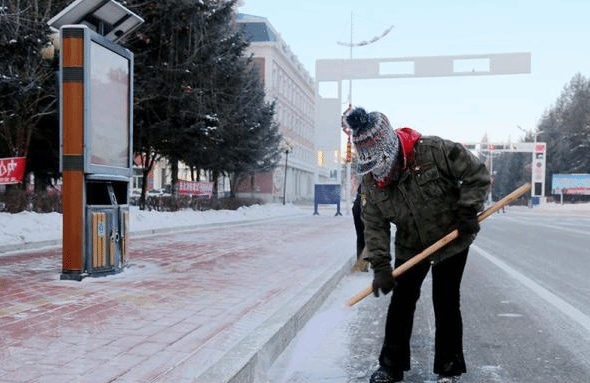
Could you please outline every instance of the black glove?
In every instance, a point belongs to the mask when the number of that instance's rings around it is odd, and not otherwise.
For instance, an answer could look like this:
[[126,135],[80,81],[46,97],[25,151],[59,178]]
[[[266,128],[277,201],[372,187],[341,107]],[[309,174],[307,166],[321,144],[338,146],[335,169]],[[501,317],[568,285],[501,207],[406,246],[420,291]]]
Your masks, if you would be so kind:
[[459,236],[468,236],[479,232],[480,228],[477,216],[477,210],[472,207],[461,207],[458,212],[458,221],[457,225],[459,234]]
[[381,270],[374,270],[374,278],[372,283],[373,291],[375,297],[379,297],[379,291],[380,289],[385,296],[390,292],[395,289],[397,283],[394,278],[391,269],[385,269]]

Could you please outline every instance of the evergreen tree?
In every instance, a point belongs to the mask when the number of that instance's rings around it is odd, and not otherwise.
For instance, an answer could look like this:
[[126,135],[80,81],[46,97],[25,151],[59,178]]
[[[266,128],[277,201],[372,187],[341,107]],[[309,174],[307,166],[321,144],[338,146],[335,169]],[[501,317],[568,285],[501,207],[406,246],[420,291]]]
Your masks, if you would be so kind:
[[[264,102],[264,89],[250,58],[244,56],[247,44],[233,24],[234,1],[154,0],[147,2],[130,2],[129,6],[145,18],[145,23],[127,43],[135,55],[135,84],[136,96],[134,149],[150,159],[145,169],[145,178],[154,159],[166,156],[174,166],[181,160],[195,170],[210,170],[214,180],[221,174],[230,175],[245,166],[251,167],[254,162],[268,167],[278,152],[278,130],[272,122],[273,106]],[[255,134],[245,134],[255,128]]]
[[[545,142],[547,146],[545,191],[546,195],[552,195],[552,187],[551,183],[553,174],[590,173],[590,80],[578,73],[565,86],[554,104],[546,110],[536,129],[536,132],[530,132],[524,137],[524,142]],[[497,170],[493,188],[493,195],[496,199],[526,182],[530,182],[531,176],[532,157],[530,153],[506,153],[494,160],[494,170]]]
[[[225,54],[219,56],[217,71],[220,75],[216,77],[216,113],[218,117],[219,125],[216,144],[219,148],[213,170],[230,177],[231,196],[235,196],[235,190],[240,179],[256,172],[267,171],[276,165],[280,157],[280,151],[279,146],[281,138],[277,124],[273,120],[275,104],[265,102],[265,95],[264,86],[260,77],[261,72],[257,63],[250,57],[244,56],[247,45],[246,39],[233,28],[229,37],[223,41]],[[232,14],[225,16],[231,18]]]
[[[157,160],[166,156],[174,165],[191,146],[208,147],[203,142],[209,139],[203,122],[208,120],[206,97],[211,93],[211,87],[200,86],[195,81],[201,76],[208,76],[211,71],[199,72],[204,68],[203,63],[214,59],[203,55],[204,49],[217,42],[209,39],[206,32],[218,7],[215,2],[207,1],[173,0],[154,0],[149,2],[137,1],[129,1],[129,7],[142,16],[146,23],[129,39],[128,46],[135,55],[135,96],[136,94],[134,137],[134,152],[141,153],[144,158],[144,180]],[[141,200],[145,200],[145,182]]]
[[537,140],[547,142],[547,171],[546,186],[547,193],[551,194],[551,180],[553,174],[562,173],[590,173],[590,80],[577,73],[564,88],[556,103],[546,111],[538,127],[538,133]]
[[492,195],[494,202],[499,200],[520,186],[531,181],[531,171],[530,167],[532,158],[530,153],[503,153],[494,158],[494,178],[492,188]]

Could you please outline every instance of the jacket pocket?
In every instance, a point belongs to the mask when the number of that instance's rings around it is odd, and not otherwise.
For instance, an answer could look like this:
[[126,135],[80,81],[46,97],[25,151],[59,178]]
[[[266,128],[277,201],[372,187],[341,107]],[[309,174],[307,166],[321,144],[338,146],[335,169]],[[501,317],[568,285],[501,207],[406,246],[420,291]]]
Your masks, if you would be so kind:
[[371,198],[374,202],[381,212],[382,216],[386,218],[391,220],[395,215],[394,205],[391,197],[389,192],[384,189],[380,189],[375,187],[370,189],[370,194]]
[[423,195],[426,199],[437,198],[443,197],[443,190],[440,184],[442,181],[438,168],[434,166],[430,166],[420,170],[420,171],[416,173],[416,181]]

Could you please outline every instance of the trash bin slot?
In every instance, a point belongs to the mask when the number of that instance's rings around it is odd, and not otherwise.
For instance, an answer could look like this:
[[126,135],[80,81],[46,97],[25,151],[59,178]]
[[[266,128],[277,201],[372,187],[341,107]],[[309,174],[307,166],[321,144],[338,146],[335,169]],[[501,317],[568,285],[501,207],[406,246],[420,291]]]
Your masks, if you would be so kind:
[[86,199],[87,205],[111,205],[111,202],[106,182],[86,182]]
[[112,181],[86,181],[86,199],[88,205],[119,205],[128,203],[128,182]]
[[111,183],[117,202],[119,205],[123,205],[128,204],[128,195],[129,182],[112,181]]

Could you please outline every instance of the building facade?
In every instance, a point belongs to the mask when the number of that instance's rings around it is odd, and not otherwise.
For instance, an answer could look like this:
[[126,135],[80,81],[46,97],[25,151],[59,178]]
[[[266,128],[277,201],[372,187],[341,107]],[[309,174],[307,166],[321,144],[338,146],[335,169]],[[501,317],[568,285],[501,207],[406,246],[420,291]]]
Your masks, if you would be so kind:
[[276,101],[275,119],[285,140],[283,147],[283,158],[279,166],[269,173],[256,175],[239,185],[238,192],[240,196],[254,196],[270,202],[281,202],[285,196],[286,202],[312,201],[314,197],[314,185],[319,178],[319,170],[317,160],[317,153],[314,142],[315,134],[315,118],[316,86],[314,80],[266,18],[238,13],[235,19],[241,31],[250,41],[249,51],[260,69],[261,78],[263,79],[267,101]]

